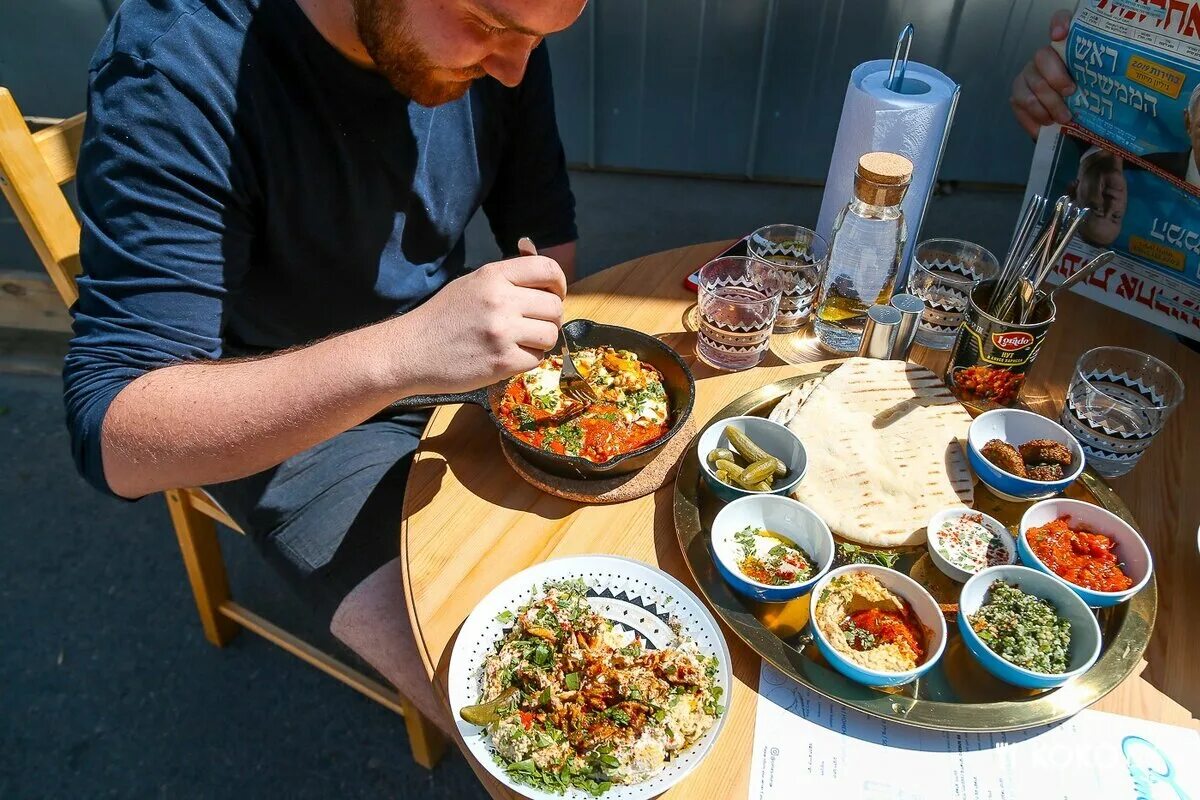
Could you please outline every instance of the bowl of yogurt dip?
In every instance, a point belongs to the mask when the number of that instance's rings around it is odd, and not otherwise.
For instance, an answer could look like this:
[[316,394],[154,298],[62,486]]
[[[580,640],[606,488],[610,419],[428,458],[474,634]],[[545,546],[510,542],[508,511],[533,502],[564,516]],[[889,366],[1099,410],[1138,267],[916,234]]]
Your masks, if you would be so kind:
[[940,570],[952,579],[964,583],[976,574],[989,567],[1015,564],[1017,556],[1016,540],[1003,524],[986,514],[964,507],[953,507],[934,514],[927,527],[927,547],[931,558]]

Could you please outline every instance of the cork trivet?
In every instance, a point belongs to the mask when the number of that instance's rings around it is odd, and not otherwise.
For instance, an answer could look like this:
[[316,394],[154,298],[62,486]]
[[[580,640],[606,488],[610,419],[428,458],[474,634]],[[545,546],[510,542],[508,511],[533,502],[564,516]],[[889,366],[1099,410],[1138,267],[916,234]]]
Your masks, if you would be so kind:
[[501,440],[501,449],[507,461],[517,474],[537,489],[571,501],[592,504],[614,504],[638,498],[656,491],[671,480],[682,457],[696,432],[694,418],[690,417],[647,466],[637,472],[610,478],[586,480],[565,478],[548,473],[529,463],[506,441]]

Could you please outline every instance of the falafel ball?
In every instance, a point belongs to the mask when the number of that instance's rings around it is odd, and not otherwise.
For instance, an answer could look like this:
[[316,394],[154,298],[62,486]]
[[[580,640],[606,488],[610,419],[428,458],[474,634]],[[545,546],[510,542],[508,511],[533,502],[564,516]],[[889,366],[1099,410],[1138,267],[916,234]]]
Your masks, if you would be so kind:
[[981,454],[989,461],[1004,471],[1019,477],[1027,477],[1025,464],[1019,451],[1010,444],[999,439],[991,439],[981,449]]
[[1047,439],[1035,439],[1020,445],[1019,452],[1022,459],[1029,464],[1055,464],[1066,467],[1071,465],[1072,459],[1070,448],[1066,445],[1058,441]]
[[1027,478],[1039,481],[1054,481],[1061,480],[1064,476],[1062,465],[1055,463],[1041,464],[1032,465],[1027,467]]

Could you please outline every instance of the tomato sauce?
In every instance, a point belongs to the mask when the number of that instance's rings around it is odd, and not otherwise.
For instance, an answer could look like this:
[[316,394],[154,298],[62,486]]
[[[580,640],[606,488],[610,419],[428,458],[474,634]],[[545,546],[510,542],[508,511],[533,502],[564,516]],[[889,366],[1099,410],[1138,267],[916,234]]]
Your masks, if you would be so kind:
[[1082,529],[1070,528],[1070,516],[1063,516],[1045,525],[1030,529],[1026,534],[1028,542],[1035,555],[1052,571],[1060,577],[1083,588],[1101,592],[1120,592],[1132,587],[1133,581],[1123,571],[1114,550],[1115,542],[1109,537]]
[[1020,392],[1025,376],[1007,369],[990,367],[983,365],[977,365],[966,368],[955,376],[955,386],[965,394],[969,394],[980,400],[990,400],[1000,405],[1008,406],[1015,402]]
[[923,636],[918,623],[911,619],[911,612],[906,606],[904,614],[875,608],[870,608],[851,613],[850,618],[854,626],[871,634],[878,643],[894,643],[898,645],[904,643],[915,655],[918,663],[923,656]]
[[[564,431],[568,431],[568,439],[578,429],[579,447],[577,455],[594,462],[601,463],[622,454],[631,452],[662,437],[669,427],[669,419],[662,423],[635,424],[627,421],[616,404],[601,401],[593,404],[587,411],[561,425],[544,421],[556,416],[533,403],[526,387],[519,376],[509,382],[500,404],[499,414],[502,424],[517,438],[537,448],[561,455],[568,454],[564,441]],[[521,417],[525,417],[533,424],[528,424]]]

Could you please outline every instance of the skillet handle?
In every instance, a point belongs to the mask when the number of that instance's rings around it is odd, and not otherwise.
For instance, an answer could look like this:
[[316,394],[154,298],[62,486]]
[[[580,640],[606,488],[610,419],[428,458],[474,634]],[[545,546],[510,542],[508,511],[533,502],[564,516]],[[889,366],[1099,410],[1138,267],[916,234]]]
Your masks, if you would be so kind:
[[467,392],[415,395],[396,401],[388,406],[388,410],[399,410],[469,403],[488,409],[488,386]]

